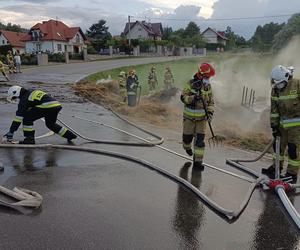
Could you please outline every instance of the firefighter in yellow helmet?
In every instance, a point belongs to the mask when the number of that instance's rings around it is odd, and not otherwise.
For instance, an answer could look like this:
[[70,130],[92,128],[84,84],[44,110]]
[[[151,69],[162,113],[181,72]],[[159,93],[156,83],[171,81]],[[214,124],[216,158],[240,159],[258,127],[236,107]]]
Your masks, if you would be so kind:
[[127,95],[126,84],[127,76],[125,72],[123,71],[122,70],[119,74],[119,81],[118,79],[119,85],[119,91],[122,101],[122,103],[126,103],[127,99]]
[[164,80],[165,88],[168,89],[172,88],[172,86],[174,83],[174,78],[170,67],[166,67],[166,68],[164,76]]
[[[294,67],[279,66],[274,67],[271,73],[271,82],[272,86],[271,97],[271,102],[270,123],[274,137],[279,136],[281,140],[280,151],[280,170],[282,170],[284,161],[284,156],[287,148],[288,160],[287,173],[281,177],[288,177],[292,178],[292,183],[296,183],[298,173],[300,166],[300,80],[293,78]],[[275,178],[275,159],[274,162],[269,168],[262,169],[262,173],[267,175],[271,178]],[[275,145],[273,145],[274,150],[275,152]],[[274,160],[276,156],[274,153]]]
[[9,50],[7,55],[6,57],[9,68],[9,73],[17,73],[14,63],[14,58],[11,50]]
[[0,71],[4,77],[5,77],[8,82],[9,80],[9,79],[5,71],[5,68],[3,63],[0,59]]
[[155,92],[156,87],[158,84],[157,76],[156,73],[156,69],[154,65],[152,65],[152,66],[149,73],[148,77],[149,93],[152,94]]
[[[209,81],[210,77],[215,76],[215,71],[211,64],[204,63],[199,66],[198,72],[194,75],[193,79],[186,83],[182,92],[181,96],[181,100],[184,104],[183,119],[183,134],[182,138],[183,142],[183,148],[185,149],[187,154],[194,157],[194,167],[204,170],[202,163],[204,155],[205,145],[204,138],[205,140],[205,134],[207,119],[205,109],[206,108],[208,112],[209,118],[211,120],[213,115],[214,109],[214,103],[211,86]],[[194,153],[192,147],[192,143],[194,139]],[[205,105],[204,108],[203,101]]]

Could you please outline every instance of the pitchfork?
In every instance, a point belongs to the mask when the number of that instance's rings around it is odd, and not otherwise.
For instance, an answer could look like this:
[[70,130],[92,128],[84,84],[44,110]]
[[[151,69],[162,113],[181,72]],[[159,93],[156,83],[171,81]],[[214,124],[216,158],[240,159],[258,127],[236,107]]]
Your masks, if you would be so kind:
[[202,96],[201,95],[200,93],[200,98],[202,102],[204,110],[205,110],[205,113],[209,126],[212,137],[211,136],[208,140],[209,145],[210,147],[212,142],[213,146],[215,146],[221,144],[223,143],[221,142],[223,142],[225,138],[224,137],[219,135],[215,135],[215,134],[212,127],[211,122],[210,116],[209,116],[205,101],[204,100]]

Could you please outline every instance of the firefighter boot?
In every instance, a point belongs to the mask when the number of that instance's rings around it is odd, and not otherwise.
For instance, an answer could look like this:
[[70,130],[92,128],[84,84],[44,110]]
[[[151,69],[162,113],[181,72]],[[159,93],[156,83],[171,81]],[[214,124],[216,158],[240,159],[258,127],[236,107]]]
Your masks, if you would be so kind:
[[203,167],[202,161],[195,161],[193,165],[193,169],[194,168],[198,170],[203,171],[204,169],[204,165]]
[[65,134],[62,136],[68,140],[68,142],[71,142],[72,140],[77,138],[77,137],[74,133],[69,130],[67,130]]
[[[270,179],[274,179],[275,177],[275,169],[274,165],[269,166],[271,167],[266,168],[262,168],[261,173],[267,175]],[[280,167],[280,172],[282,171],[283,167]]]
[[192,149],[186,149],[186,153],[190,156],[194,155],[193,154],[193,153]]
[[289,183],[295,184],[297,181],[297,174],[295,174],[287,172],[285,175],[283,175],[279,176],[283,179],[287,178],[286,179],[285,181],[287,181],[291,180],[291,182]]
[[24,140],[19,142],[19,144],[35,144],[35,140],[34,137],[25,137]]

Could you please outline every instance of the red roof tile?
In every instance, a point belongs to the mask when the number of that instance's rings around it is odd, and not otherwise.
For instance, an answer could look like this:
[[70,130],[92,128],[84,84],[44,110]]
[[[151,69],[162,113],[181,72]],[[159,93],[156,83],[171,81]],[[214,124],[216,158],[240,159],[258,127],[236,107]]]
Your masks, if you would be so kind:
[[3,30],[0,30],[0,34],[2,34],[8,41],[12,47],[26,48],[25,47],[25,43],[21,40],[28,34],[20,32],[15,32]]

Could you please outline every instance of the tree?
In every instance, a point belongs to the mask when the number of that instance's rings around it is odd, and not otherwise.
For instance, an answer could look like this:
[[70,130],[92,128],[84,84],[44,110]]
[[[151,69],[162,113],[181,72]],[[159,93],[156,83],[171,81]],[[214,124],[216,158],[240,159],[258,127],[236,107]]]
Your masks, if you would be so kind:
[[163,30],[162,39],[165,40],[170,40],[170,37],[173,32],[173,31],[172,27],[164,27]]
[[228,26],[225,32],[225,37],[229,39],[227,42],[226,47],[229,49],[237,48],[239,47],[243,47],[247,46],[247,42],[245,38],[236,34],[232,30],[230,26]]
[[6,25],[0,22],[0,30],[4,30],[18,32],[27,32],[28,30],[21,27],[20,25],[9,23]]
[[111,39],[112,37],[110,33],[108,31],[109,28],[105,26],[106,22],[106,21],[102,19],[98,21],[98,23],[93,24],[86,33],[86,34],[90,39],[91,37],[91,42],[94,48],[98,51],[100,51],[100,49],[105,48],[107,41]]
[[184,37],[192,37],[196,35],[199,35],[200,33],[200,28],[196,23],[191,21],[187,26],[184,31]]
[[271,22],[272,23],[265,24],[264,26],[260,26],[260,25],[257,27],[255,32],[251,40],[253,50],[258,51],[267,51],[271,48],[273,40],[276,34],[283,28],[284,24],[280,24]]
[[274,37],[273,44],[272,48],[276,50],[277,50],[285,46],[291,40],[293,36],[300,34],[300,13],[296,13],[298,14],[294,14],[282,28]]

